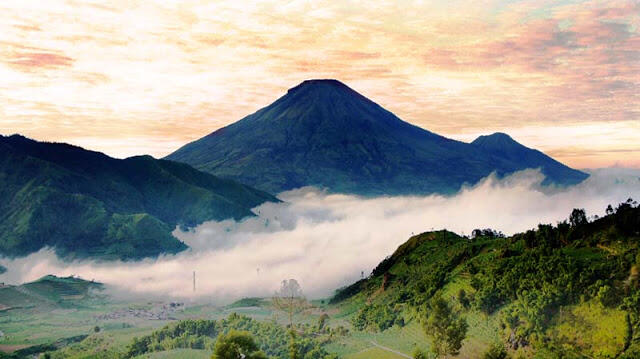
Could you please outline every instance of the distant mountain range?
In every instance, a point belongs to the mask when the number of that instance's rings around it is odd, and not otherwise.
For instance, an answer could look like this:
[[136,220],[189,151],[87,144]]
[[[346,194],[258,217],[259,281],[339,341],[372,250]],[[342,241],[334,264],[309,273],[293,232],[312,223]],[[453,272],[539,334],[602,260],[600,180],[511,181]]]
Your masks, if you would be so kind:
[[252,208],[266,201],[279,201],[271,195],[244,185],[199,171],[185,164],[145,156],[133,157],[122,160],[67,144],[38,142],[18,135],[8,137],[0,136],[0,256],[19,256],[31,253],[45,247],[53,247],[59,255],[70,257],[95,257],[107,259],[134,259],[166,253],[175,253],[185,249],[186,245],[170,235],[177,225],[191,227],[208,220],[237,219],[253,215]]
[[403,121],[396,116],[337,80],[308,80],[293,88],[272,104],[234,123],[186,145],[169,155],[167,159],[188,163],[198,169],[226,178],[233,179],[272,193],[310,185],[326,188],[332,192],[351,193],[365,195],[401,195],[406,194],[453,193],[466,183],[474,184],[494,171],[499,177],[528,168],[540,168],[546,179],[544,183],[563,186],[576,184],[587,178],[587,174],[570,168],[537,151],[523,146],[504,134],[499,133],[481,137],[469,144],[449,139]]

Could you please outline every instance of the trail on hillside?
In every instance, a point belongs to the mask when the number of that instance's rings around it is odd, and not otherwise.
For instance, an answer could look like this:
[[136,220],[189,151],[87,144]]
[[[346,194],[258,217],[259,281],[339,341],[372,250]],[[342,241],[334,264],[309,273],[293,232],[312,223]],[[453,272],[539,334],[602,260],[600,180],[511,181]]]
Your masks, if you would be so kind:
[[401,356],[405,358],[412,359],[412,357],[408,355],[398,351],[381,345],[372,340],[369,342],[376,347],[381,349],[395,354]]

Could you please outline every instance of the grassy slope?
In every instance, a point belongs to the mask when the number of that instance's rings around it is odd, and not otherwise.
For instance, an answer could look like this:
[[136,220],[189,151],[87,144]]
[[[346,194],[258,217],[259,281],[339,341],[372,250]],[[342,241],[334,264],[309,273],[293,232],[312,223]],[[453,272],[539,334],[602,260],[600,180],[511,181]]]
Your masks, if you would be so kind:
[[28,308],[36,306],[52,308],[64,307],[65,302],[69,301],[85,299],[91,290],[101,290],[102,284],[71,277],[62,278],[49,275],[32,282],[26,283],[19,286],[6,286],[0,288],[0,305],[6,308]]

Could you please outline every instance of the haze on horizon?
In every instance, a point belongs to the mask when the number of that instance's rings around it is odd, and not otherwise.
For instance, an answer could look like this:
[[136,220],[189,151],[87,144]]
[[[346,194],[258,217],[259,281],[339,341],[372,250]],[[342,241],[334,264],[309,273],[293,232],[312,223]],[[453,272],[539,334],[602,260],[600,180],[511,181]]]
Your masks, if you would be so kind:
[[375,7],[360,2],[316,1],[263,2],[257,3],[189,1],[142,2],[53,0],[46,3],[10,0],[0,3],[0,134],[20,133],[39,140],[68,142],[119,157],[148,153],[160,158],[183,145],[264,107],[306,78],[337,78],[407,121],[432,131],[464,141],[495,131],[506,132],[525,145],[536,148],[575,168],[591,168],[618,165],[640,168],[640,100],[640,35],[640,4],[634,0],[592,1],[434,1],[378,2]]

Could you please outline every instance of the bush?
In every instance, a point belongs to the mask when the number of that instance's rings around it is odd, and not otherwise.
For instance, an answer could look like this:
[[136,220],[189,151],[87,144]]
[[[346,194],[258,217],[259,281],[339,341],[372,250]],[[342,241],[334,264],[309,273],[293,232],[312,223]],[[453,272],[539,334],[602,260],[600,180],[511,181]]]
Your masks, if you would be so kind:
[[415,348],[413,352],[412,357],[415,359],[428,359],[429,357],[427,353],[423,350],[419,348]]
[[597,300],[605,307],[614,307],[617,303],[617,297],[614,288],[608,285],[604,285],[599,288],[596,296]]
[[506,359],[508,358],[508,354],[503,344],[501,343],[495,343],[489,347],[485,352],[482,357],[484,359]]

